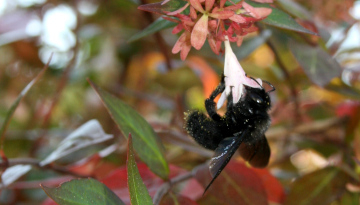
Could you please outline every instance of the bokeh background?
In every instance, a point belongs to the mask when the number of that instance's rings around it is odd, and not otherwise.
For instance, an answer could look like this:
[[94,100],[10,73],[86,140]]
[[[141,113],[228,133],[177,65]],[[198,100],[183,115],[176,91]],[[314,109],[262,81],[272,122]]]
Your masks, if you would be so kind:
[[[114,144],[118,147],[110,154],[93,163],[93,167],[81,167],[73,172],[102,178],[126,163],[126,142],[97,95],[88,83],[87,78],[132,106],[152,125],[162,139],[166,149],[166,158],[170,164],[189,171],[195,166],[206,161],[213,154],[195,145],[183,129],[184,112],[190,109],[204,110],[204,101],[219,82],[219,77],[223,70],[224,55],[218,56],[212,53],[207,43],[200,51],[192,50],[185,61],[181,61],[178,54],[172,54],[171,50],[178,37],[172,34],[170,28],[129,43],[130,38],[152,23],[158,16],[138,10],[138,5],[156,2],[152,0],[114,0],[110,1],[90,0],[0,0],[0,124],[3,124],[10,108],[20,93],[41,70],[52,55],[48,70],[26,95],[16,109],[4,138],[4,153],[8,159],[44,159],[67,135],[90,119],[98,119],[106,133],[114,134],[114,139],[79,151],[57,161],[58,165],[72,169],[79,160],[90,157],[107,146]],[[325,192],[323,201],[342,205],[349,200],[358,205],[360,193],[359,179],[360,131],[358,124],[360,117],[360,1],[346,0],[300,0],[294,1],[278,0],[275,4],[291,15],[302,25],[310,30],[318,32],[320,36],[313,36],[261,25],[259,31],[246,37],[241,48],[231,45],[248,75],[270,81],[277,89],[271,95],[273,106],[271,111],[272,125],[267,133],[272,153],[268,171],[280,181],[286,196],[278,204],[297,199],[303,192],[294,195],[294,186],[301,187],[312,181],[310,177],[329,179],[326,185],[337,188]],[[1,189],[0,204],[40,204],[48,197],[38,184],[56,186],[62,182],[69,180],[71,176],[48,169],[35,168],[10,185]],[[336,181],[326,174],[333,174],[332,165],[348,175]],[[305,176],[311,180],[293,185],[295,180]],[[207,205],[210,199],[202,198],[197,203]],[[310,66],[311,59],[317,61],[315,68]],[[341,191],[334,184],[342,184]],[[191,199],[199,199],[201,194]],[[235,160],[242,160],[235,156]]]

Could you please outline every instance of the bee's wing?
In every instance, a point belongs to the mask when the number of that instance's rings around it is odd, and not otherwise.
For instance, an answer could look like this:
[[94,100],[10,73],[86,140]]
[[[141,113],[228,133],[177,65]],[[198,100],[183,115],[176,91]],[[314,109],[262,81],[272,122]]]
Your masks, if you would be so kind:
[[214,157],[211,159],[209,169],[211,174],[213,178],[209,184],[206,188],[204,192],[205,193],[206,191],[214,181],[219,175],[228,163],[233,155],[239,147],[243,140],[243,137],[245,133],[244,131],[241,135],[242,136],[229,137],[222,140],[219,144],[215,151]]
[[245,137],[242,144],[241,144],[239,149],[240,155],[254,167],[261,168],[267,166],[270,156],[270,149],[266,138],[265,135],[261,135],[263,136],[245,136]]

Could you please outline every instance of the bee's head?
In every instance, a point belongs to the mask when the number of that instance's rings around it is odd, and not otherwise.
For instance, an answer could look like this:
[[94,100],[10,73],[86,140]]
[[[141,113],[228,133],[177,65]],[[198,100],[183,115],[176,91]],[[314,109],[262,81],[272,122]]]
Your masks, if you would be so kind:
[[262,110],[264,109],[267,111],[271,106],[271,100],[268,93],[262,88],[256,88],[246,87],[246,92],[245,101],[253,108],[258,110]]
[[269,94],[271,92],[275,90],[274,86],[272,85],[268,82],[263,80],[263,82],[267,83],[268,85],[272,87],[272,89],[268,91],[265,90],[258,82],[258,81],[253,78],[252,78],[255,82],[259,84],[260,88],[246,87],[246,93],[245,100],[249,105],[251,107],[258,110],[263,110],[265,109],[266,111],[270,109],[271,105],[271,100]]

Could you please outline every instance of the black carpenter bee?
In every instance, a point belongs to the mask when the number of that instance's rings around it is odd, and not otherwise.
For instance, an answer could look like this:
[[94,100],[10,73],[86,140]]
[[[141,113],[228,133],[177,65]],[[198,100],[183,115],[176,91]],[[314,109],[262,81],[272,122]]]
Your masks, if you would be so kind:
[[250,78],[260,86],[260,88],[249,87],[244,85],[245,93],[238,102],[234,105],[231,93],[227,98],[227,110],[223,117],[216,112],[216,104],[213,99],[225,90],[224,75],[221,81],[209,98],[205,100],[205,107],[209,117],[203,113],[198,111],[193,111],[187,114],[185,126],[188,134],[192,136],[199,145],[211,150],[215,150],[214,157],[211,159],[209,168],[213,179],[206,188],[204,194],[206,191],[223,170],[237,149],[239,149],[240,155],[254,167],[261,168],[267,166],[270,156],[270,148],[264,134],[271,122],[268,112],[271,106],[271,102],[268,94],[276,89],[268,81],[263,81],[273,88],[267,92],[254,78]]

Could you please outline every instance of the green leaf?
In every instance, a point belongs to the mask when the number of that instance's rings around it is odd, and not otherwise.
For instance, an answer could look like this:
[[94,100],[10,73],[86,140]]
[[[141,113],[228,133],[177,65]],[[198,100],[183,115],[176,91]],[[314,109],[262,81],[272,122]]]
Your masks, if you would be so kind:
[[259,47],[265,43],[267,39],[271,36],[271,31],[266,29],[267,30],[262,31],[261,34],[250,38],[248,38],[245,40],[244,41],[240,47],[234,47],[233,50],[239,60],[241,60],[247,57],[248,56]]
[[140,39],[144,37],[155,33],[162,30],[176,26],[176,24],[177,23],[166,20],[161,17],[160,17],[147,27],[141,31],[132,36],[128,41],[128,43],[130,43]]
[[313,20],[313,18],[312,14],[301,5],[298,3],[294,1],[284,0],[277,0],[277,3],[285,10],[291,14],[299,18],[305,19],[308,20]]
[[153,205],[152,200],[150,196],[146,187],[143,182],[136,164],[133,149],[131,133],[128,138],[128,144],[127,163],[127,167],[128,185],[130,196],[131,204],[134,205],[149,205],[147,204]]
[[360,90],[355,87],[350,86],[346,84],[339,78],[336,78],[324,87],[328,90],[330,90],[336,92],[339,94],[355,99],[359,100],[360,98]]
[[51,188],[41,185],[42,188],[50,198],[51,198],[57,203],[63,205],[84,205],[95,204],[118,205],[125,205],[125,203],[119,198],[107,187],[103,184],[94,179],[77,179],[66,182],[62,184],[56,188]]
[[294,181],[293,187],[290,192],[284,204],[287,205],[294,205],[317,204],[331,204],[339,195],[345,191],[345,184],[349,182],[349,177],[343,172],[339,168],[333,167],[327,167],[327,168],[320,170],[314,172],[304,176],[295,182]]
[[304,43],[300,43],[295,41],[290,41],[289,44],[290,49],[294,56],[297,60],[307,75],[312,81],[314,83],[322,87],[328,84],[332,79],[341,75],[342,69],[336,60],[331,57],[331,56],[318,46],[314,47]]
[[144,4],[139,6],[138,9],[141,10],[154,13],[165,15],[168,12],[172,12],[177,10],[181,8],[186,4],[189,2],[182,0],[172,0],[163,5],[162,2],[153,3],[149,4]]
[[123,134],[126,138],[130,132],[133,136],[134,144],[134,148],[143,162],[145,162],[150,169],[156,174],[163,179],[167,179],[169,174],[169,168],[163,153],[163,147],[158,136],[156,134],[152,127],[132,108],[124,102],[105,91],[100,88],[89,80],[89,82],[94,89],[102,100],[107,109],[109,113],[120,129]]
[[246,0],[246,4],[247,3],[254,7],[262,7],[271,8],[272,12],[268,17],[261,21],[262,23],[277,27],[295,31],[314,35],[318,35],[317,34],[304,28],[304,27],[299,24],[290,16],[286,13],[279,9],[273,7],[268,4],[263,4],[254,2],[247,0]]
[[10,123],[12,117],[17,107],[21,101],[22,99],[28,92],[32,87],[42,76],[45,72],[49,66],[52,57],[52,53],[47,63],[43,68],[37,75],[21,92],[18,96],[15,101],[11,106],[8,112],[7,113],[2,125],[1,124],[0,131],[0,149],[3,150],[3,146],[5,137],[5,134]]

